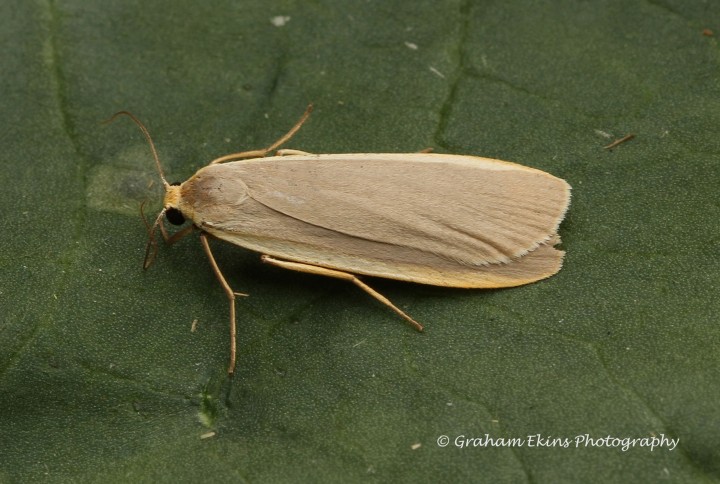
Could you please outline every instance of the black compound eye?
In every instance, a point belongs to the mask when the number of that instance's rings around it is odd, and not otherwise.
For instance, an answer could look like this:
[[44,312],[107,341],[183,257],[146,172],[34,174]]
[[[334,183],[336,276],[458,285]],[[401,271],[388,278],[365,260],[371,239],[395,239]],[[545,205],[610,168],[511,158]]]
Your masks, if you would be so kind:
[[169,207],[165,212],[166,218],[171,224],[176,225],[181,225],[185,223],[185,219],[181,211],[173,207]]

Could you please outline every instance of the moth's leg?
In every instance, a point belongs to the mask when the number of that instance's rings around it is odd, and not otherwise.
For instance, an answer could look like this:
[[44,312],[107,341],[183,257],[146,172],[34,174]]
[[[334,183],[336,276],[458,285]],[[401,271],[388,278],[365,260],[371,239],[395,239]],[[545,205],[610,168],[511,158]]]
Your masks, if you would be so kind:
[[280,149],[274,154],[277,156],[299,155],[312,155],[312,153],[307,152],[299,150],[291,149]]
[[188,234],[193,230],[194,226],[190,225],[171,235],[169,235],[163,222],[163,218],[166,212],[164,208],[160,213],[151,227],[145,217],[143,211],[144,201],[140,207],[141,218],[144,224],[148,234],[148,242],[146,246],[145,257],[143,263],[143,268],[146,269],[152,264],[157,253],[157,243],[155,239],[155,230],[158,225],[164,241],[170,246]]
[[235,161],[243,159],[255,158],[259,158],[263,157],[267,154],[267,150],[261,149],[263,150],[253,150],[235,153],[223,156],[216,159],[210,162],[210,164],[214,164],[226,162],[231,161]]
[[228,373],[231,377],[235,371],[236,355],[236,328],[235,305],[235,296],[248,296],[246,294],[234,292],[227,282],[219,268],[212,253],[205,233],[201,233],[200,240],[204,250],[210,262],[212,268],[226,295],[230,303],[230,361],[228,369]]
[[310,104],[297,123],[283,136],[274,143],[265,149],[248,151],[230,154],[223,156],[212,161],[210,164],[214,164],[243,159],[264,157],[270,152],[276,149],[281,145],[289,140],[300,128],[308,118],[313,109],[313,105]]
[[407,321],[419,331],[423,331],[423,326],[397,307],[388,299],[364,283],[356,276],[350,273],[304,263],[295,262],[276,259],[267,255],[261,255],[261,261],[283,268],[296,271],[336,278],[349,281],[353,283],[377,300],[387,306]]
[[195,229],[195,225],[189,225],[171,235],[169,235],[163,223],[160,223],[160,230],[164,240],[167,245],[171,245],[175,243],[184,237],[189,234]]

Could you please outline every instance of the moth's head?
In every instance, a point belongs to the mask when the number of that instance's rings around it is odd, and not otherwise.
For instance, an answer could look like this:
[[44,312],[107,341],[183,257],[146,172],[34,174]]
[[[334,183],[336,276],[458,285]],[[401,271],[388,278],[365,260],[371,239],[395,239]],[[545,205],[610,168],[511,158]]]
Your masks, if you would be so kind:
[[166,190],[163,203],[164,209],[164,214],[167,221],[173,225],[179,226],[185,223],[185,218],[179,207],[181,196],[181,184],[177,182],[166,186]]
[[141,211],[142,219],[148,234],[148,239],[143,266],[146,270],[151,265],[158,251],[155,235],[158,227],[166,242],[171,243],[189,232],[186,227],[173,235],[169,235],[163,223],[163,218],[171,224],[176,226],[183,225],[186,221],[185,217],[180,209],[182,184],[178,183],[168,184],[161,171],[160,174],[164,185],[165,191],[162,210],[158,214],[154,222],[151,226],[145,217],[141,207]]

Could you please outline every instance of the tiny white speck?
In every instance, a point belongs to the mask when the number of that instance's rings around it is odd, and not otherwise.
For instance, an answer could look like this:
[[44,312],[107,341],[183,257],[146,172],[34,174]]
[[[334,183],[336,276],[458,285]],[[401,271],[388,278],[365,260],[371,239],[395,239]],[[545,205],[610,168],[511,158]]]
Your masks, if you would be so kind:
[[411,449],[414,450],[420,449],[419,448],[423,445],[420,443],[415,443],[411,445]]
[[429,68],[431,72],[432,72],[441,78],[443,78],[444,80],[445,77],[440,71],[435,68],[431,66]]
[[407,42],[404,42],[405,46],[412,50],[418,50],[418,48],[417,44],[409,42],[405,41]]
[[451,402],[447,402],[446,405],[449,406],[453,406],[453,403]]
[[289,16],[275,16],[270,19],[270,22],[276,27],[281,27],[285,25],[290,21],[291,17]]
[[208,432],[201,435],[200,438],[202,440],[213,437],[217,434],[215,432],[211,431],[212,432]]
[[264,115],[265,119],[269,119],[269,115],[268,113],[264,113]]
[[600,136],[601,136],[605,138],[611,138],[612,136],[612,135],[604,131],[597,129],[595,129],[594,132]]
[[231,142],[231,138],[226,138],[228,137],[224,138],[224,141],[227,143]]

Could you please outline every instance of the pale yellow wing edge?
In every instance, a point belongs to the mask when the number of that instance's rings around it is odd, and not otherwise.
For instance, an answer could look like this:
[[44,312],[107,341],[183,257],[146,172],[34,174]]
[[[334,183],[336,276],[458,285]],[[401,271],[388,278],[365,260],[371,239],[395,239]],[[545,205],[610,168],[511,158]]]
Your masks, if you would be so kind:
[[546,243],[522,257],[507,263],[478,266],[468,266],[449,261],[438,264],[436,260],[432,266],[427,266],[405,262],[389,262],[374,260],[368,257],[345,257],[341,254],[333,254],[326,251],[314,251],[306,247],[300,247],[280,241],[248,237],[240,237],[232,233],[205,228],[206,231],[217,238],[251,250],[285,260],[304,263],[351,273],[445,287],[472,288],[494,288],[513,287],[531,283],[550,277],[558,272],[562,267],[564,252],[553,247],[560,240],[556,234]]

